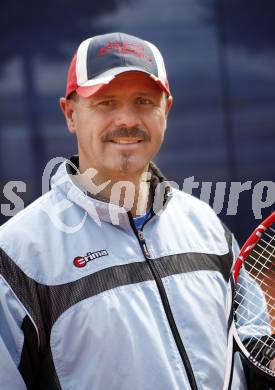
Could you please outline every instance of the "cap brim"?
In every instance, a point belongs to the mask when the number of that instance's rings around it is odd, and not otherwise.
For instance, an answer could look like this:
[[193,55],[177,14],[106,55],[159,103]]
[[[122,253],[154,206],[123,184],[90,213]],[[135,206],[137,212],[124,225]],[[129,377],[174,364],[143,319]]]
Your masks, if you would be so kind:
[[98,92],[107,85],[117,76],[123,73],[134,71],[138,71],[146,74],[154,80],[157,84],[166,94],[166,95],[170,96],[170,91],[169,87],[168,82],[164,82],[158,78],[156,76],[137,67],[123,67],[125,68],[119,67],[121,68],[115,68],[109,71],[102,74],[95,79],[89,80],[83,85],[78,87],[76,91],[78,95],[84,98],[87,98],[92,96]]

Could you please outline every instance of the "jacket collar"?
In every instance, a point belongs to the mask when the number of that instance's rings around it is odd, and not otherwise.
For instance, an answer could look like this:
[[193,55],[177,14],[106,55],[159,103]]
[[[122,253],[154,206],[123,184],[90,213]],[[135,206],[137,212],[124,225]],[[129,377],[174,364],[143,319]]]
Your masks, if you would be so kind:
[[[77,155],[71,157],[60,165],[56,173],[51,180],[51,185],[52,189],[57,189],[61,191],[66,195],[67,199],[76,204],[80,207],[99,225],[103,222],[114,224],[126,229],[130,228],[130,223],[129,218],[131,218],[130,212],[120,206],[107,202],[99,197],[91,194],[84,190],[76,181],[74,177],[79,165],[79,159]],[[153,199],[153,214],[160,215],[162,211],[166,208],[170,198],[172,197],[172,189],[166,179],[156,165],[152,162],[150,162],[149,171],[151,175],[150,184],[150,191],[152,191]]]

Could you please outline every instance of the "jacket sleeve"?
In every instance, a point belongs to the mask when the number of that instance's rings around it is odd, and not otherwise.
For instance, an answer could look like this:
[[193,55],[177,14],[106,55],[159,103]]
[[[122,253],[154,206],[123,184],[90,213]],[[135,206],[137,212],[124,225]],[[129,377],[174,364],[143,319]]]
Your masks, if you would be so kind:
[[[28,352],[28,339],[32,337],[32,343],[36,342],[35,329],[24,307],[1,274],[0,275],[0,389],[11,390],[23,390],[30,387],[29,384],[32,380],[30,382],[31,369],[33,369],[33,354]],[[27,328],[29,335],[25,334]],[[33,329],[34,333],[32,333],[29,329]],[[31,325],[26,327],[26,323]]]

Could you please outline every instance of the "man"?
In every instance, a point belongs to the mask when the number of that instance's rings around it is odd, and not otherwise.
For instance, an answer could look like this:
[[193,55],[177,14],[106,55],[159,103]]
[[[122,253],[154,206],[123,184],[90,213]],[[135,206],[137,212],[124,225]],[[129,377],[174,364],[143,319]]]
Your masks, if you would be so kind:
[[[90,38],[81,43],[72,61],[68,74],[66,96],[59,101],[70,132],[77,135],[78,155],[61,164],[52,181],[52,189],[2,227],[0,233],[0,355],[0,389],[89,389],[104,390],[155,389],[162,390],[191,389],[220,390],[224,381],[227,344],[226,309],[226,292],[230,269],[238,248],[231,234],[226,230],[208,205],[170,186],[152,161],[159,150],[164,138],[167,117],[172,101],[162,56],[157,48],[149,42],[121,33],[113,33]],[[233,380],[234,390],[247,388],[240,360],[236,359]]]

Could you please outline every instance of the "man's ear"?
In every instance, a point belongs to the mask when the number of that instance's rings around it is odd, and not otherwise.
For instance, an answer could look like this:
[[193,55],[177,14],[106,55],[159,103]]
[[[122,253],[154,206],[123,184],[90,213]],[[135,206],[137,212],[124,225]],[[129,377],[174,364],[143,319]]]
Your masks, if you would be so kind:
[[173,97],[170,95],[166,100],[166,106],[165,110],[166,116],[167,116],[172,106],[173,102]]
[[65,97],[61,97],[59,102],[61,110],[63,111],[67,124],[67,125],[69,132],[74,133],[76,132],[76,110],[75,112],[76,106],[76,102],[72,99],[66,99]]

